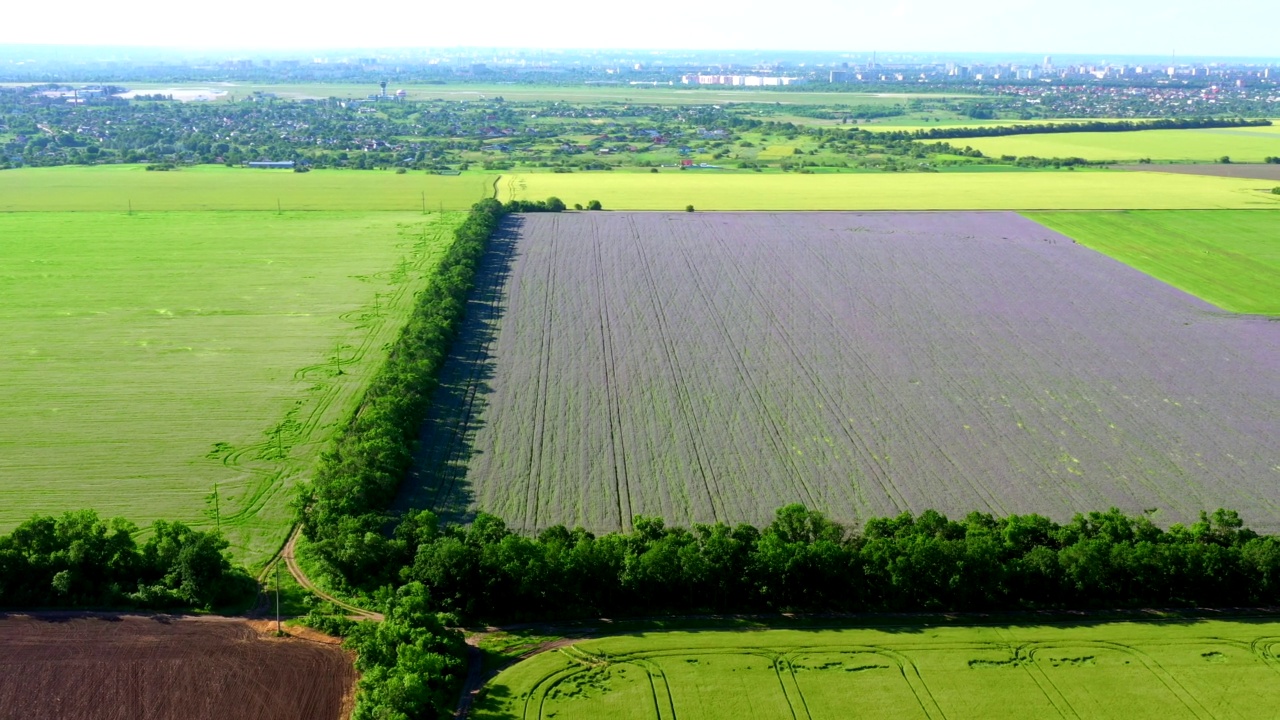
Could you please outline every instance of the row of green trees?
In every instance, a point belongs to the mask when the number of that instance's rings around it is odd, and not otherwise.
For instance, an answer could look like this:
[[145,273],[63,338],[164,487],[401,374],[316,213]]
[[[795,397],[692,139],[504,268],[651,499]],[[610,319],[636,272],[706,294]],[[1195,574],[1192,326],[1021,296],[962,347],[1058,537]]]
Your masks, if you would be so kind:
[[1082,132],[1127,132],[1147,130],[1223,128],[1267,126],[1272,124],[1270,120],[1262,119],[1227,118],[1164,118],[1144,121],[1101,121],[1008,125],[973,127],[947,127],[920,129],[909,131],[887,131],[880,134],[887,139],[904,140],[922,140]]
[[418,294],[412,314],[393,345],[386,361],[372,380],[363,399],[337,437],[332,448],[324,453],[311,483],[302,487],[297,501],[302,532],[319,556],[343,577],[354,578],[376,572],[385,555],[383,531],[389,520],[387,511],[410,467],[417,432],[423,421],[441,369],[463,317],[468,296],[490,236],[508,210],[492,198],[478,202],[455,232],[455,238],[424,289]]
[[[301,489],[297,502],[300,524],[310,550],[343,583],[364,576],[385,578],[389,538],[384,534],[391,520],[388,509],[410,467],[417,430],[423,421],[442,366],[464,315],[466,303],[488,242],[506,214],[513,211],[564,211],[564,202],[551,197],[548,201],[506,206],[491,198],[474,205],[427,285],[417,296],[412,314],[357,408],[329,451],[324,454],[312,482]],[[352,623],[344,618],[313,613],[307,623],[345,638],[344,645],[357,653],[356,667],[360,674],[352,720],[446,717],[452,709],[466,668],[466,649],[460,634],[448,629],[423,585],[409,582],[391,590],[388,583],[378,583],[384,621]]]
[[53,516],[37,516],[23,523],[7,535],[0,535],[0,607],[42,608],[92,608],[131,607],[157,609],[182,608],[214,609],[248,601],[256,589],[256,583],[242,568],[233,567],[225,551],[229,544],[218,533],[197,531],[177,522],[155,521],[146,542],[140,545],[134,539],[140,528],[121,519],[102,520],[90,509]]
[[821,611],[985,611],[1186,606],[1254,606],[1280,603],[1280,539],[1247,530],[1235,512],[1220,510],[1189,525],[1156,526],[1147,516],[1130,516],[1116,510],[1079,515],[1064,524],[1036,515],[997,517],[976,512],[957,522],[933,511],[872,519],[855,531],[797,504],[779,509],[773,522],[764,528],[719,524],[668,528],[660,518],[634,518],[634,530],[601,535],[556,526],[531,537],[510,531],[499,518],[481,514],[470,526],[440,525],[430,512],[409,513],[384,548],[382,573],[347,580],[369,589],[380,583],[421,582],[435,607],[469,620],[502,621],[671,613]]

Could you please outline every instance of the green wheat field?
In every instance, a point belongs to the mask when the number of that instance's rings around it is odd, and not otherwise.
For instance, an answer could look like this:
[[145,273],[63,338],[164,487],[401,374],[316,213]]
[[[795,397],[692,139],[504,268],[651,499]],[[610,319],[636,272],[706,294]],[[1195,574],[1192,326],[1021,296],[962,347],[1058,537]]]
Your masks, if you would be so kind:
[[618,720],[713,720],[737,718],[971,720],[1078,718],[1151,719],[1272,717],[1280,702],[1280,623],[1268,620],[1091,623],[1085,619],[1076,624],[1025,624],[972,627],[916,625],[867,629],[716,631],[638,633],[582,642],[540,654],[502,671],[484,690],[472,716],[480,720],[582,720],[605,717]]
[[350,412],[408,313],[414,296],[450,241],[461,213],[361,212],[168,212],[161,213],[35,212],[0,214],[0,367],[0,532],[34,515],[86,508],[144,525],[157,518],[222,528],[240,562],[261,563],[279,547],[292,520],[289,488],[307,473],[338,421]]

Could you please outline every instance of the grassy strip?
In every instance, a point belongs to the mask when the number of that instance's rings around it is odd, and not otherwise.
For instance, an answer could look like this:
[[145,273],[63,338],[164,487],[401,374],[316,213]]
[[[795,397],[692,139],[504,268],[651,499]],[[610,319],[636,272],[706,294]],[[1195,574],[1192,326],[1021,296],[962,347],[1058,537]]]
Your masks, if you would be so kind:
[[1030,124],[918,129],[913,131],[883,131],[877,134],[880,138],[905,140],[924,140],[1086,132],[1128,132],[1171,129],[1200,129],[1272,126],[1272,121],[1265,119],[1222,118],[1165,118],[1154,120],[1128,121],[1129,120]]
[[699,211],[886,210],[995,210],[1230,209],[1280,208],[1280,197],[1269,193],[1275,181],[1184,175],[1089,170],[1022,173],[856,173],[836,174],[760,173],[709,170],[650,173],[514,173],[503,175],[498,194],[501,201],[557,196],[572,204],[594,198],[611,210],[646,210],[681,211],[691,204]]
[[381,531],[389,520],[386,511],[409,469],[416,436],[463,314],[477,267],[492,235],[506,211],[496,200],[488,199],[476,204],[462,225],[455,230],[455,239],[417,300],[408,322],[390,350],[387,360],[373,379],[362,401],[329,451],[324,455],[312,484],[301,487],[298,505],[303,533],[318,557],[342,578],[383,577],[386,538]]
[[167,211],[252,211],[268,213],[299,211],[465,211],[491,187],[496,176],[470,173],[454,177],[374,171],[320,170],[301,174],[195,165],[175,172],[148,172],[140,164],[30,168],[0,172],[0,212],[54,211],[132,213]]

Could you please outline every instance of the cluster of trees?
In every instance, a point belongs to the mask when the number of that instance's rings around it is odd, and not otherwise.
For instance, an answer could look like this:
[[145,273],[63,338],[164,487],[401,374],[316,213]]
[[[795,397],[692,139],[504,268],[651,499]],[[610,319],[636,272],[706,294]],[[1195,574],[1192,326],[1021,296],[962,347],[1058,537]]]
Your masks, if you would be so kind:
[[233,567],[225,553],[229,543],[217,533],[197,531],[177,522],[156,521],[151,529],[149,539],[139,547],[135,539],[138,527],[121,519],[102,520],[93,511],[85,510],[55,516],[36,516],[0,538],[0,607],[102,608],[129,607],[160,609],[177,607],[211,609],[243,602],[256,591],[256,582],[241,568]]
[[[1042,158],[1035,156],[1022,156],[1002,155],[1000,159],[1003,162],[1008,162],[1020,167],[1052,167],[1056,168],[1067,167],[1083,167],[1093,165],[1108,165],[1111,161],[1091,161],[1077,157],[1055,158]],[[1149,160],[1144,164],[1150,164]]]
[[1264,158],[1264,162],[1268,164],[1280,164],[1280,156],[1271,157],[1273,156],[1269,156]]
[[1222,128],[1270,126],[1272,121],[1266,119],[1222,118],[1165,118],[1146,121],[1096,121],[1072,123],[1052,123],[998,126],[972,127],[946,127],[900,131],[887,131],[881,134],[887,138],[898,140],[922,140],[1082,132],[1129,132],[1147,130]]
[[[552,196],[543,201],[521,200],[516,199],[510,200],[503,204],[503,213],[563,212],[568,209],[566,205],[559,197]],[[598,211],[604,208],[599,200],[590,200],[585,207],[580,203],[574,203],[574,209],[578,211],[586,210],[591,211]]]
[[1062,525],[1038,515],[999,517],[974,512],[959,522],[932,511],[869,520],[856,532],[798,504],[781,508],[767,528],[722,524],[667,527],[661,519],[636,517],[633,531],[597,535],[556,525],[532,537],[510,531],[501,519],[481,513],[470,526],[441,525],[429,511],[408,513],[381,547],[381,563],[368,575],[346,576],[351,585],[371,590],[385,583],[420,582],[434,608],[468,620],[503,621],[625,614],[808,611],[993,611],[1023,609],[1270,605],[1280,601],[1280,539],[1247,530],[1235,512],[1220,510],[1193,523],[1162,529],[1145,516],[1129,516],[1117,510],[1079,515]]
[[565,204],[559,197],[552,196],[544,201],[520,200],[515,199],[507,201],[503,206],[504,213],[509,212],[525,213],[546,212],[564,212],[567,208]]
[[409,583],[388,594],[382,604],[384,618],[383,622],[353,622],[344,617],[313,612],[304,619],[307,624],[344,639],[344,646],[358,653],[355,665],[360,674],[352,720],[381,720],[403,718],[450,717],[466,672],[466,645],[460,632],[448,629],[445,624],[456,625],[456,619],[434,612],[424,587],[416,583]]
[[328,565],[349,579],[376,572],[385,555],[383,530],[389,519],[386,513],[410,467],[415,439],[461,319],[477,268],[490,238],[507,210],[497,200],[487,199],[477,203],[455,233],[455,239],[415,302],[414,310],[359,404],[337,437],[332,448],[324,453],[311,483],[302,487],[297,501],[302,532]]

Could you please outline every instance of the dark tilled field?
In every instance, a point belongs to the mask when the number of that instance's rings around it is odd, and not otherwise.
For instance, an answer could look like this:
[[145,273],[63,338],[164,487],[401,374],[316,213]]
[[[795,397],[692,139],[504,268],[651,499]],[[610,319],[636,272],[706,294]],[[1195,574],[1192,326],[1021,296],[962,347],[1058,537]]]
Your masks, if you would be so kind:
[[1126,165],[1115,166],[1119,169],[1134,171],[1157,172],[1213,176],[1280,181],[1280,165],[1274,164],[1210,164]]
[[217,719],[304,720],[347,717],[355,675],[351,660],[339,647],[306,640],[266,638],[243,622],[208,620],[164,620],[140,617],[114,619],[82,618],[54,621],[15,616],[0,619],[0,718],[30,720],[47,718],[64,720]]
[[777,506],[799,501],[844,520],[934,508],[955,516],[971,511],[1042,513],[1062,520],[1077,512],[1118,506],[1133,513],[1155,508],[1158,522],[1187,521],[1204,509],[1235,508],[1256,528],[1280,530],[1280,323],[1225,312],[1012,213],[578,214],[520,216],[494,245],[458,351],[451,361],[427,427],[419,467],[401,502],[456,513],[483,508],[528,531],[559,523],[604,530],[627,526],[634,514],[659,515],[671,521],[767,521]]

